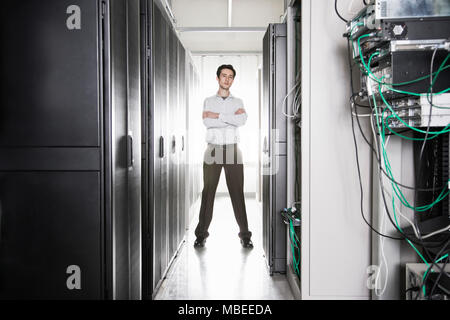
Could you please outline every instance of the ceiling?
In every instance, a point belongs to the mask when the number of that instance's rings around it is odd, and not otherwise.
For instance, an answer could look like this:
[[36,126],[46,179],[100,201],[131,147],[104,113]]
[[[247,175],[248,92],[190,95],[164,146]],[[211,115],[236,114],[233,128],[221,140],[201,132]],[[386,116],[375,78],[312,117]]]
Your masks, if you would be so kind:
[[284,13],[285,0],[164,0],[160,0],[168,3],[171,7],[175,22],[175,26],[185,47],[194,54],[217,53],[253,53],[262,51],[262,40],[268,24],[280,22]]

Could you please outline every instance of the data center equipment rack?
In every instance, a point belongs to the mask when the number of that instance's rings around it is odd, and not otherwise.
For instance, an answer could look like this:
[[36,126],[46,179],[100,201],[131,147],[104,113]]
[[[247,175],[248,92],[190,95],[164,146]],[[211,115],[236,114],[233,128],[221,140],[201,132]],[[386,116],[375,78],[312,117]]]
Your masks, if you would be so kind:
[[[374,135],[372,149],[375,155],[377,174],[383,209],[378,211],[375,218],[387,214],[394,228],[389,235],[405,240],[417,254],[417,259],[427,265],[438,260],[447,261],[450,248],[446,240],[450,234],[449,189],[449,166],[448,145],[450,126],[450,2],[443,0],[427,1],[373,0],[347,23],[346,37],[349,41],[349,53],[353,65],[360,70],[360,90],[352,95],[352,111],[357,118],[368,108]],[[404,163],[413,163],[414,186],[407,186],[399,180],[400,173],[392,169],[390,157],[395,154]],[[400,146],[397,151],[393,145],[399,146],[396,141],[412,144],[411,158],[406,157]],[[433,291],[419,297],[425,299],[433,299]],[[394,285],[392,278],[387,280],[387,285]],[[385,256],[383,240],[381,244],[382,255]],[[404,263],[413,261],[400,261],[404,268]],[[387,235],[374,235],[379,238]],[[391,146],[386,147],[391,139]]]
[[0,299],[119,299],[140,298],[140,228],[133,228],[140,219],[140,143],[139,4],[139,0],[76,0],[72,1],[36,0],[19,1],[5,1],[1,3],[1,38],[7,49],[1,54],[2,76],[0,118]]
[[263,152],[262,156],[263,168],[263,246],[271,275],[275,272],[286,273],[286,227],[280,213],[286,206],[286,123],[286,119],[281,110],[283,100],[286,94],[286,24],[270,24],[263,39],[263,87],[262,128]]

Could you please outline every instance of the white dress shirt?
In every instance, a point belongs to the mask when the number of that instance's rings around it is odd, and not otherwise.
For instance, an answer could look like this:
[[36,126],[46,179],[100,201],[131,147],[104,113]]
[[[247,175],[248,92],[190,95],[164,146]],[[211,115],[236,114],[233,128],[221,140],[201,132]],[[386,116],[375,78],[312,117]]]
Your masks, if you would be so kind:
[[206,142],[217,145],[234,144],[239,142],[239,136],[238,127],[243,126],[246,122],[248,114],[244,113],[237,115],[234,113],[240,108],[244,109],[242,100],[230,94],[228,97],[224,98],[216,94],[216,95],[206,98],[204,102],[203,111],[209,111],[219,113],[219,119],[205,118],[204,117],[203,122],[207,129],[206,138]]

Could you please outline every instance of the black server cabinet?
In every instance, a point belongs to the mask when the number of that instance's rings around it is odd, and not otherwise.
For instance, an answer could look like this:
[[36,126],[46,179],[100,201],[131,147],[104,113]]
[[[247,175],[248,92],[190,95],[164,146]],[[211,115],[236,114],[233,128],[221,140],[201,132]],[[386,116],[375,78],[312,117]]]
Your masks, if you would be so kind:
[[179,125],[179,144],[178,150],[179,168],[178,191],[178,222],[178,244],[180,244],[186,231],[186,187],[186,132],[187,105],[186,94],[186,55],[185,50],[180,41],[178,41],[178,57],[179,73],[178,77],[179,81],[178,89],[179,93],[178,111]]
[[170,142],[169,165],[169,207],[168,214],[169,222],[168,226],[169,244],[169,258],[173,257],[178,246],[178,241],[179,237],[178,232],[178,216],[179,212],[178,203],[178,171],[179,167],[178,162],[178,155],[177,150],[179,146],[177,137],[179,128],[178,124],[180,120],[178,110],[178,40],[174,30],[170,27],[169,32],[169,38],[168,55],[169,59],[168,106],[169,104],[168,113],[169,114],[167,126],[169,132]]
[[283,222],[280,213],[286,206],[286,120],[283,114],[283,101],[286,94],[286,24],[270,24],[263,40],[263,89],[264,93],[261,119],[263,148],[262,152],[263,166],[263,247],[271,275],[275,272],[280,273],[286,273],[286,226]]
[[186,151],[186,139],[180,136],[185,135],[184,123],[186,99],[182,96],[186,94],[186,71],[181,69],[186,67],[185,61],[186,57],[185,51],[170,23],[164,9],[158,2],[150,0],[141,0],[141,53],[142,63],[141,67],[142,109],[143,118],[142,125],[143,130],[142,139],[143,152],[142,156],[143,188],[143,259],[143,298],[148,299],[153,298],[185,234],[185,217],[183,199],[184,186],[180,185],[183,180],[182,158]]
[[152,77],[153,84],[152,88],[153,94],[153,99],[150,107],[153,112],[153,126],[155,151],[154,156],[154,176],[153,180],[154,190],[153,229],[154,244],[153,251],[153,290],[161,279],[168,264],[168,242],[167,225],[168,221],[167,216],[168,188],[168,153],[171,151],[168,149],[167,126],[167,106],[168,94],[167,90],[168,72],[168,58],[167,51],[168,25],[159,7],[153,4],[153,13],[152,30],[153,34],[152,53],[153,73]]
[[[1,90],[0,123],[0,299],[95,299],[128,297],[128,245],[121,240],[129,237],[120,231],[126,229],[129,204],[132,200],[119,203],[117,199],[126,198],[129,185],[126,159],[133,156],[127,153],[128,146],[126,134],[132,124],[127,123],[126,115],[132,103],[127,102],[127,81],[131,81],[127,72],[126,36],[126,1],[120,0],[103,1],[81,0],[70,1],[42,0],[3,1],[1,5],[1,27],[2,41],[6,46],[1,55],[3,79]],[[139,80],[139,73],[133,77]]]
[[132,0],[124,1],[120,0],[120,4],[127,4],[123,8],[127,14],[126,29],[128,31],[125,44],[127,56],[127,83],[127,139],[126,143],[127,147],[126,154],[127,181],[128,203],[127,207],[128,217],[124,215],[124,220],[128,228],[128,237],[123,239],[128,241],[128,245],[124,247],[129,250],[128,258],[123,258],[123,264],[129,259],[129,277],[123,281],[129,284],[129,298],[134,300],[142,298],[142,203],[142,165],[141,160],[142,148],[141,143],[142,139],[141,135],[142,131],[141,120],[142,116],[141,103],[141,85],[140,68],[141,62],[140,49],[141,45],[140,26],[140,0]]
[[154,161],[154,155],[159,146],[152,143],[155,139],[154,128],[154,114],[151,108],[153,97],[153,92],[151,89],[153,85],[152,77],[149,76],[153,74],[152,53],[152,39],[153,33],[152,14],[153,10],[152,1],[141,0],[141,17],[140,21],[141,29],[141,85],[142,135],[142,213],[142,299],[151,299],[153,291],[154,268],[153,249],[154,245],[153,232],[153,216],[154,194],[158,190],[155,190],[153,182],[155,178]]

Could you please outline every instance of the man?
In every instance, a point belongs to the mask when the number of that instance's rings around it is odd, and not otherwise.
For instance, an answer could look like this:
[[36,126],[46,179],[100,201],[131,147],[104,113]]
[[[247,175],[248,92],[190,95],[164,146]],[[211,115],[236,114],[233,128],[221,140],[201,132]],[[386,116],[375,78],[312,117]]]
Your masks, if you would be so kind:
[[216,72],[219,89],[217,94],[205,99],[203,110],[203,123],[207,128],[206,141],[208,145],[204,155],[203,170],[204,187],[202,193],[202,199],[198,225],[195,231],[196,239],[193,247],[203,247],[208,236],[208,229],[211,222],[215,195],[222,168],[224,168],[227,185],[231,199],[235,217],[240,229],[239,235],[241,243],[244,248],[254,248],[251,239],[251,233],[248,229],[248,224],[243,190],[244,182],[242,155],[237,145],[239,141],[238,128],[246,123],[247,117],[242,100],[231,95],[230,88],[236,76],[236,72],[232,65],[221,65]]

